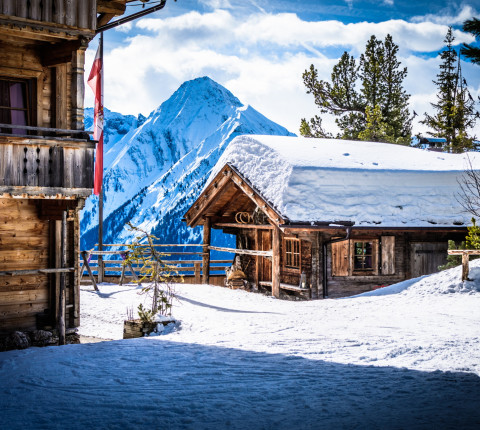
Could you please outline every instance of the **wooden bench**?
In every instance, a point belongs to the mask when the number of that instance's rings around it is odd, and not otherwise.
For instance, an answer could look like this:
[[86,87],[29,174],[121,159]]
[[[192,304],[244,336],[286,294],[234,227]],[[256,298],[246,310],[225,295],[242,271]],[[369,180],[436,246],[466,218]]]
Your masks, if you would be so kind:
[[[308,288],[302,288],[298,286],[290,284],[282,283],[280,283],[280,289],[292,291],[302,293],[307,293],[310,297],[310,289]],[[258,285],[272,287],[272,282],[270,281],[260,281]]]
[[480,255],[480,250],[448,250],[448,254],[451,255],[461,255],[462,257],[462,281],[469,280],[468,276],[469,272],[469,256],[472,255]]

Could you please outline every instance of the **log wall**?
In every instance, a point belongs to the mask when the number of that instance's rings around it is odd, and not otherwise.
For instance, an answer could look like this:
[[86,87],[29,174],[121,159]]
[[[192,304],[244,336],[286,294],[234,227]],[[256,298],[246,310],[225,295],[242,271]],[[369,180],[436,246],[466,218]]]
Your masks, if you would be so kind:
[[[0,199],[0,271],[13,270],[26,270],[47,268],[49,263],[49,221],[39,219],[37,206],[34,201],[28,200]],[[50,307],[50,295],[48,275],[40,274],[36,275],[12,276],[0,276],[0,333],[9,332],[11,328],[18,329],[34,329],[36,325],[36,314],[42,312]]]
[[51,23],[73,27],[93,30],[96,29],[96,12],[97,0],[0,0],[0,14],[47,23]]
[[[79,304],[78,251],[79,229],[77,201],[51,201],[27,199],[8,199],[0,199],[0,271],[33,270],[60,268],[61,214],[65,209],[69,214],[67,225],[67,251],[66,267],[77,267],[77,271],[66,274],[66,328],[73,328],[79,326]],[[59,308],[58,298],[61,274],[11,275],[0,275],[0,336],[15,330],[30,330],[55,327]]]
[[[395,236],[394,274],[382,274],[381,271],[378,275],[352,276],[332,276],[332,248],[330,244],[327,247],[327,272],[328,298],[343,297],[362,293],[383,285],[384,286],[393,284],[407,279],[436,271],[436,267],[431,269],[428,273],[422,272],[412,273],[412,262],[415,258],[411,251],[411,243],[425,243],[427,248],[429,243],[437,243],[442,242],[446,244],[449,239],[460,241],[464,239],[465,233],[431,232],[420,231],[400,232],[381,232],[373,231],[363,231],[354,233],[350,239],[355,240],[356,237],[367,238],[376,238],[381,242],[381,236]],[[332,240],[332,235],[321,235],[321,241]],[[445,250],[444,260],[446,261],[447,254]],[[443,263],[440,258],[439,264]],[[319,275],[322,276],[322,270]]]

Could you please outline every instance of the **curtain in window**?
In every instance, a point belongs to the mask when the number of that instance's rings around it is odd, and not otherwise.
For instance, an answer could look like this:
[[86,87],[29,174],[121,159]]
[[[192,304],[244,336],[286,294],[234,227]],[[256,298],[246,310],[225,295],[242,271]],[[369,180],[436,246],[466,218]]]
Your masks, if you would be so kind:
[[[17,82],[10,84],[10,96],[11,116],[11,125],[27,125],[26,111],[25,94],[25,84]],[[26,130],[20,128],[18,129],[12,129],[12,134],[27,134]]]
[[[27,125],[27,117],[26,90],[25,83],[12,81],[0,80],[0,123],[16,125]],[[2,132],[16,134],[27,134],[27,131],[23,128],[16,128],[14,129],[2,129]]]

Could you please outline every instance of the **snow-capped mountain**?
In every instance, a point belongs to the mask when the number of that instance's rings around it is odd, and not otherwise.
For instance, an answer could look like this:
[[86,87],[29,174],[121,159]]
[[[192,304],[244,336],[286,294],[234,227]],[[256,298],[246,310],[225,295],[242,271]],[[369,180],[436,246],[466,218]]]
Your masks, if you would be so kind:
[[[166,243],[194,243],[200,240],[201,230],[187,229],[181,218],[200,192],[211,170],[231,140],[236,136],[242,134],[292,135],[288,130],[271,121],[251,107],[242,104],[231,92],[206,76],[185,83],[166,101],[146,118],[141,115],[137,118],[106,111],[104,171],[104,243],[118,243],[127,241],[133,235],[126,227],[127,221],[150,231]],[[87,200],[81,221],[82,249],[89,249],[97,242],[97,198],[93,196]],[[86,128],[91,128],[93,111],[86,108],[85,119]]]

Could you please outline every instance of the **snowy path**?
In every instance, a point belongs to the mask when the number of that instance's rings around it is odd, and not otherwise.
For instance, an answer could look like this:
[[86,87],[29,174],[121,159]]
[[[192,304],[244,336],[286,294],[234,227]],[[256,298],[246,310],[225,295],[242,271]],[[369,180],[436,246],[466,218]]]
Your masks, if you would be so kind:
[[[474,262],[471,274],[478,281],[461,283],[457,269],[381,290],[374,294],[344,299],[306,302],[287,302],[260,295],[210,286],[179,285],[174,315],[182,321],[181,329],[162,336],[51,348],[34,348],[0,354],[0,406],[5,429],[85,429],[89,428],[130,429],[156,428],[169,429],[335,429],[339,428],[374,429],[480,429],[480,262]],[[121,339],[126,308],[143,300],[135,286],[104,285],[99,296],[88,288],[82,290],[82,335]]]

